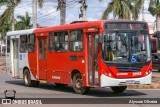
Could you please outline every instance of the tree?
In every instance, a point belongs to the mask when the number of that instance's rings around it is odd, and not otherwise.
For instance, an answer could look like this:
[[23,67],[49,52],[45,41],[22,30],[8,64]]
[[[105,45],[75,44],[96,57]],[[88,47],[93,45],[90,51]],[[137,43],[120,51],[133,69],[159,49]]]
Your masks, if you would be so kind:
[[[139,16],[139,14],[141,10],[145,0],[112,0],[108,5],[104,12],[103,11],[102,19],[108,19],[106,18],[110,15],[109,14],[113,12],[114,19],[116,17],[124,19],[131,19],[131,15],[133,20],[137,20]],[[103,0],[98,0],[101,1]]]
[[[0,24],[3,25],[5,21],[11,21],[12,23],[12,31],[16,30],[15,29],[14,25],[15,26],[14,10],[19,4],[20,4],[21,0],[0,0],[0,8],[2,6],[6,6],[7,7],[5,11],[4,11],[0,17]],[[38,0],[38,5],[41,9],[43,6],[44,1],[42,0]],[[3,29],[1,28],[0,28],[0,29]],[[1,27],[3,26],[0,26]]]
[[2,35],[1,39],[2,41],[5,37],[6,33],[10,30],[11,30],[11,22],[9,21],[5,21],[3,25],[1,25],[0,29],[1,37]]
[[[130,19],[131,17],[131,8],[130,10],[129,6],[132,6],[130,2],[127,1],[129,0],[113,0],[109,3],[108,4],[108,5],[104,12],[103,11],[102,19],[107,19],[109,15],[109,14],[113,12],[113,17],[115,18],[116,17],[126,19]],[[103,0],[98,0],[101,1]]]
[[59,8],[60,12],[60,22],[61,26],[63,24],[65,24],[66,14],[66,0],[58,0],[58,4],[57,11]]
[[148,10],[150,12],[152,16],[156,16],[156,27],[157,31],[160,31],[160,1],[158,0],[150,0],[150,2]]
[[14,10],[17,5],[18,7],[18,4],[22,1],[20,0],[1,0],[0,3],[0,8],[2,6],[6,6],[7,7],[5,11],[4,11],[0,17],[0,24],[3,25],[5,21],[12,21],[12,31],[14,31],[14,23],[15,25],[14,21],[15,23],[14,14]]
[[133,5],[131,11],[132,9],[132,18],[133,20],[137,20],[139,18],[139,14],[144,4],[145,0],[134,0],[131,2],[132,4]]
[[16,22],[16,30],[21,30],[28,29],[32,28],[31,22],[31,18],[28,13],[27,11],[25,15],[26,16],[19,15],[18,17],[17,15],[17,20],[20,20]]

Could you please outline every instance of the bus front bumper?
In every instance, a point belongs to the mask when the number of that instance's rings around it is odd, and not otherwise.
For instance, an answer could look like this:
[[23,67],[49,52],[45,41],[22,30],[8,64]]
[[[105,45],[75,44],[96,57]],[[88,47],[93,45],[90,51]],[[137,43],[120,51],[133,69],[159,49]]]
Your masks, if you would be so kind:
[[147,84],[151,84],[151,80],[152,74],[151,72],[150,74],[144,77],[137,78],[133,78],[121,79],[109,78],[111,77],[105,76],[103,73],[100,77],[100,87],[104,87],[115,86],[123,86],[132,85]]

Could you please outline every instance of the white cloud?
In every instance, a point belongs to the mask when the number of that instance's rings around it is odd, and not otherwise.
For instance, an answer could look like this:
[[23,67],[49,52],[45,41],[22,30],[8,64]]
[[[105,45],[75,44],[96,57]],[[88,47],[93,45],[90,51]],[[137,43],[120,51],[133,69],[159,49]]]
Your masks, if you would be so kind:
[[[60,20],[59,16],[59,12],[54,12],[57,11],[57,0],[44,0],[44,5],[42,9],[38,8],[37,13],[38,13],[37,17],[38,19],[38,23],[43,26],[56,25],[58,25]],[[106,8],[108,4],[111,0],[104,0],[101,2],[100,2],[97,0],[88,0],[88,6],[86,14],[88,20],[97,20],[101,19],[102,14]],[[69,23],[75,20],[82,20],[80,19],[79,19],[80,7],[80,3],[79,5],[78,2],[69,7],[67,7],[66,19],[66,23]],[[32,18],[32,0],[22,0],[22,1],[19,6],[16,7],[15,12],[15,18],[19,15],[25,15],[25,11],[26,13],[27,11]],[[150,0],[146,1],[144,5],[145,9],[145,13],[148,13],[146,14],[145,15],[145,20],[149,22],[153,22],[155,21],[155,17],[152,17],[147,10],[148,9],[149,1]],[[3,5],[0,9],[0,14],[4,11],[6,7],[4,6]],[[110,13],[109,18],[113,18],[113,14],[111,14]],[[142,18],[142,16],[140,13],[140,17],[139,20],[143,19]]]

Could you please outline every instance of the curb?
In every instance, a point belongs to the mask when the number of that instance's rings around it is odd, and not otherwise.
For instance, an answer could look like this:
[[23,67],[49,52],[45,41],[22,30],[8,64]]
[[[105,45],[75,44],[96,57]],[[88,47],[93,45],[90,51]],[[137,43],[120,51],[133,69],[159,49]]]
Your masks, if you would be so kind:
[[139,85],[129,86],[126,88],[131,89],[160,89],[160,77],[152,76],[152,83],[149,85]]

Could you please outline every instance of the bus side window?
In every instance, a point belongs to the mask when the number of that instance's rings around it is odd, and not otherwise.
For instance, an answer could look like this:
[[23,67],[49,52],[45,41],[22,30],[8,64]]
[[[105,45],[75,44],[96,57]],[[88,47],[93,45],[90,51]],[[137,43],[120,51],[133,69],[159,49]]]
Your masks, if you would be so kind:
[[66,31],[62,31],[64,32],[60,32],[54,33],[54,51],[57,52],[63,52],[68,51],[68,32]]
[[8,36],[7,39],[7,53],[10,53],[10,36]]
[[34,34],[30,34],[29,36],[28,34],[28,52],[35,52],[35,35]]
[[27,44],[28,46],[27,41],[27,35],[20,35],[20,53],[26,53],[28,49],[28,47]]
[[50,32],[49,35],[49,44],[48,48],[49,52],[52,52],[54,49],[53,45],[54,47],[54,33]]
[[74,30],[70,32],[70,43],[69,41],[70,47],[70,51],[77,51],[78,52],[83,50],[83,31],[81,30]]

